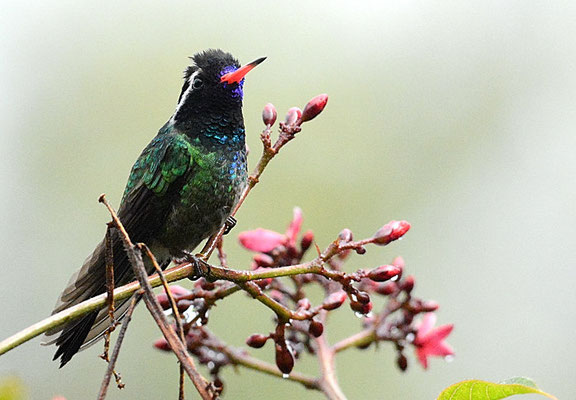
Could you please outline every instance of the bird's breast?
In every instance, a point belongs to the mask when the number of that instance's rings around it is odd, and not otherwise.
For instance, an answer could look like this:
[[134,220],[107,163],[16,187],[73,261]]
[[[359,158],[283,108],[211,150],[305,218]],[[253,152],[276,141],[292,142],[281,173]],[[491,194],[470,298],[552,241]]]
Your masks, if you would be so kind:
[[185,181],[179,193],[179,200],[175,202],[167,218],[160,240],[176,257],[182,250],[191,251],[204,239],[216,232],[223,224],[237,202],[247,182],[246,157],[245,150],[228,150],[220,149],[210,152],[195,149],[191,159],[190,172],[184,177]]

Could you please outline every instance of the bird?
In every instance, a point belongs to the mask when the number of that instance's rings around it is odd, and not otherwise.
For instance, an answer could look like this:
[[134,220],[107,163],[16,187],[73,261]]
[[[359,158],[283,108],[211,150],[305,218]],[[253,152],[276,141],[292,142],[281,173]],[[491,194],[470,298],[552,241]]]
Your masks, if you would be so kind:
[[[205,239],[217,232],[225,223],[247,183],[247,157],[242,109],[244,80],[247,73],[267,58],[263,57],[243,66],[231,54],[218,49],[209,49],[191,56],[192,64],[184,71],[184,81],[175,111],[142,152],[132,167],[118,211],[118,216],[132,241],[146,243],[164,269],[172,259],[183,259]],[[57,348],[53,360],[60,359],[60,368],[67,364],[75,354],[101,339],[111,323],[107,309],[100,309],[47,332],[45,345],[55,344]],[[103,239],[70,280],[60,295],[52,315],[92,297],[106,292],[106,245]],[[112,229],[111,234],[111,245],[113,252],[115,287],[132,282],[135,278],[118,230]],[[115,319],[120,320],[129,307],[129,299],[116,303]],[[155,269],[148,261],[145,265],[149,275]]]

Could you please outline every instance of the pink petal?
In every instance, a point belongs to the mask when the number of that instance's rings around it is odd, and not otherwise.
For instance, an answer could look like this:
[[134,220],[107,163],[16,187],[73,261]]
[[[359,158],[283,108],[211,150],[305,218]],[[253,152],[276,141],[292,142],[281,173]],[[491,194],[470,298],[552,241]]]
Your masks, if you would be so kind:
[[293,208],[293,218],[286,232],[286,236],[288,239],[290,245],[294,246],[295,244],[296,238],[301,229],[303,217],[302,214],[302,210],[298,207]]
[[421,348],[417,347],[416,349],[416,353],[418,360],[425,370],[428,366],[427,356],[427,353],[424,348]]
[[452,331],[454,326],[451,324],[447,325],[444,325],[436,328],[427,334],[427,336],[431,338],[431,340],[438,341],[440,341],[446,338]]
[[424,350],[427,355],[434,356],[444,356],[453,355],[454,353],[453,349],[447,343],[443,342],[438,342],[436,343],[430,343],[430,344],[423,347]]
[[417,335],[417,340],[420,342],[424,342],[426,339],[427,334],[431,331],[436,322],[436,315],[433,313],[425,313],[422,321],[418,328]]
[[191,293],[191,291],[181,286],[177,285],[170,285],[169,287],[171,292],[173,296],[183,296]]
[[238,238],[242,246],[249,250],[259,252],[268,252],[280,245],[284,244],[286,240],[285,236],[277,232],[265,229],[260,228],[250,231],[244,231],[239,234]]

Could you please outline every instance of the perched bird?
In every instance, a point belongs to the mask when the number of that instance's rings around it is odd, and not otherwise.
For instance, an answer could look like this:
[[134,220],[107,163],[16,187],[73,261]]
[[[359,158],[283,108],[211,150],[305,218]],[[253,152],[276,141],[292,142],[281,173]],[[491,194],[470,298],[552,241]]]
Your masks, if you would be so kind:
[[[211,49],[192,56],[193,64],[186,69],[182,89],[175,112],[141,154],[132,168],[118,212],[118,216],[133,242],[143,242],[149,246],[164,269],[173,258],[182,258],[220,228],[230,214],[247,182],[245,131],[242,112],[244,76],[266,58],[261,58],[241,67],[233,56],[220,50]],[[110,323],[107,309],[101,309],[48,332],[48,343],[58,346],[54,359],[60,358],[61,368],[79,351],[89,346],[102,337]],[[103,240],[70,280],[68,285],[61,294],[53,314],[106,291],[105,244]],[[117,230],[112,230],[115,286],[127,284],[135,279],[132,269]],[[122,318],[129,305],[128,300],[116,304],[116,318]],[[148,273],[152,273],[153,265],[147,264]]]

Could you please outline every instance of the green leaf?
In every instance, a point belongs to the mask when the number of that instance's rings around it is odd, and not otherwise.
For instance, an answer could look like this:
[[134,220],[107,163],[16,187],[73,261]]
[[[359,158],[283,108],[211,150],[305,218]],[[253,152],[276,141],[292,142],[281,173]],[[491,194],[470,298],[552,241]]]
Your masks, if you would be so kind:
[[500,383],[494,383],[478,380],[468,380],[453,385],[444,390],[436,400],[497,400],[506,398],[514,395],[525,394],[539,394],[547,397],[553,400],[557,400],[555,397],[540,390],[531,379],[523,377],[515,377],[504,381]]
[[19,379],[15,377],[8,377],[0,380],[0,400],[20,400],[24,399],[24,394],[25,390],[24,387]]

